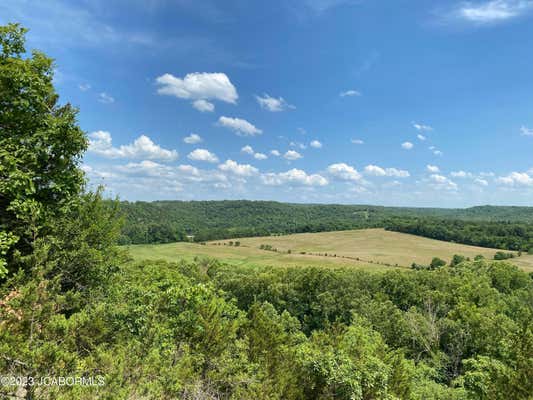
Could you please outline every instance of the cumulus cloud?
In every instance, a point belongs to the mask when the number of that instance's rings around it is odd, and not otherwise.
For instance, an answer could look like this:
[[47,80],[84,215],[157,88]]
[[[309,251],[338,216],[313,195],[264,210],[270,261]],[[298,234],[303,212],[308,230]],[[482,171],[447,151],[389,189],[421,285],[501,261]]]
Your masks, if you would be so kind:
[[379,166],[373,165],[367,165],[364,169],[365,174],[373,176],[382,176],[402,178],[406,178],[410,176],[409,172],[405,170],[402,170],[394,168],[383,168]]
[[440,170],[438,166],[436,166],[428,164],[426,167],[426,169],[430,172],[434,173],[438,173]]
[[154,143],[148,136],[144,135],[139,136],[133,143],[126,145],[122,145],[119,147],[113,147],[111,134],[106,131],[96,131],[89,134],[89,151],[107,158],[122,158],[139,159],[152,160],[171,161],[178,158],[178,154],[176,150],[167,150]]
[[509,186],[533,186],[533,178],[530,173],[524,172],[511,172],[510,174],[497,178],[497,182]]
[[251,155],[255,154],[254,153],[254,151],[252,147],[248,145],[245,146],[241,148],[241,152]]
[[361,93],[359,91],[351,89],[352,90],[347,90],[340,93],[339,96],[342,97],[360,96],[361,96]]
[[414,146],[412,143],[407,141],[407,142],[402,143],[401,146],[402,148],[407,150],[411,150]]
[[194,108],[201,112],[213,112],[215,108],[214,104],[204,99],[200,99],[199,100],[195,100],[192,104]]
[[283,157],[288,160],[293,161],[299,159],[303,157],[301,154],[296,151],[292,150],[288,150],[284,155]]
[[219,160],[217,156],[209,151],[205,149],[196,149],[187,155],[188,158],[195,161],[203,161],[213,163],[217,163]]
[[418,134],[417,137],[419,140],[424,141],[426,140],[426,137],[424,135],[420,134]]
[[529,0],[489,0],[491,1],[475,2],[477,3],[467,2],[462,3],[451,13],[454,17],[477,24],[486,24],[505,21],[514,18],[518,17],[527,13],[533,9],[533,1]]
[[452,190],[456,190],[457,188],[457,184],[446,177],[442,175],[438,174],[434,174],[430,175],[430,183],[435,187],[441,189]]
[[98,97],[98,101],[104,104],[110,104],[115,102],[115,99],[111,96],[108,94],[104,92],[100,92]]
[[351,143],[354,144],[360,145],[364,144],[364,141],[360,139],[351,139]]
[[322,148],[322,146],[323,146],[321,142],[317,140],[313,140],[312,142],[311,140],[310,146],[314,148]]
[[299,169],[292,169],[288,171],[279,173],[267,173],[262,175],[261,178],[264,184],[278,186],[282,185],[303,186],[324,186],[328,184],[328,180],[324,177],[318,174],[308,174],[304,171]]
[[351,181],[358,181],[362,179],[362,175],[353,167],[344,163],[335,163],[337,164],[332,164],[328,166],[327,171],[331,176],[335,178],[340,180]]
[[227,159],[225,163],[219,165],[218,168],[223,171],[231,173],[235,175],[245,177],[252,176],[258,173],[258,169],[248,164],[239,164],[231,159]]
[[225,116],[221,116],[218,121],[218,125],[229,129],[233,131],[240,136],[254,136],[262,134],[262,130],[257,128],[252,124],[244,119],[227,117]]
[[521,135],[526,136],[533,136],[533,129],[530,129],[525,126],[522,126],[520,130],[521,130]]
[[475,178],[473,182],[478,185],[483,186],[488,186],[488,181],[484,179],[480,178]]
[[201,137],[198,134],[192,133],[191,134],[183,139],[184,142],[188,144],[197,144],[202,142],[203,141]]
[[276,98],[272,97],[267,94],[264,94],[263,97],[255,96],[257,101],[262,108],[272,112],[278,112],[283,111],[289,109],[294,109],[294,106],[287,103],[282,97]]
[[418,123],[414,122],[412,124],[414,128],[421,132],[428,131],[432,131],[433,129],[431,126]]
[[159,87],[157,93],[161,95],[167,95],[176,97],[182,99],[192,100],[193,107],[203,112],[210,112],[214,110],[214,105],[210,100],[216,100],[228,103],[235,104],[238,98],[237,90],[225,73],[202,73],[196,72],[187,74],[184,78],[175,77],[171,74],[167,73],[156,78],[156,83]]
[[272,151],[271,149],[270,154],[274,156],[278,157],[282,154],[277,150],[275,149],[273,150]]
[[255,152],[253,148],[249,145],[247,145],[241,148],[241,152],[252,156],[256,159],[259,160],[263,160],[268,158],[268,156],[267,155],[263,153]]

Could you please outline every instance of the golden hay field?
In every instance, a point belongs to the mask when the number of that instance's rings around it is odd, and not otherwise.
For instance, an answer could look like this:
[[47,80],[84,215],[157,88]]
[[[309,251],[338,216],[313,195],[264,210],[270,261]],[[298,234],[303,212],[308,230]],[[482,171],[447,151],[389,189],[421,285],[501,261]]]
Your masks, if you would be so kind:
[[[162,259],[170,261],[181,259],[191,260],[197,257],[212,257],[234,265],[309,266],[354,267],[367,269],[402,268],[409,268],[412,263],[428,264],[434,256],[449,261],[454,254],[460,254],[472,258],[480,254],[491,260],[497,249],[492,249],[440,241],[402,233],[386,231],[382,229],[366,229],[346,231],[296,234],[281,236],[258,237],[213,241],[204,245],[192,243],[175,243],[156,245],[137,245],[127,246],[132,257],[137,260],[146,259]],[[524,255],[509,261],[526,270],[533,271],[533,255]],[[269,245],[278,251],[261,250],[260,245]],[[241,242],[238,247],[228,245],[231,242]]]

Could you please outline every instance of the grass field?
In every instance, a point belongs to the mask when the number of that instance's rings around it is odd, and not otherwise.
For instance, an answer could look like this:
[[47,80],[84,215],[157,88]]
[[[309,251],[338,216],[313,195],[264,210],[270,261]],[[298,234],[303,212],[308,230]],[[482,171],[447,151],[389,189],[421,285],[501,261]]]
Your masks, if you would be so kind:
[[[291,235],[232,239],[241,243],[239,247],[229,246],[230,240],[209,242],[205,245],[190,243],[176,243],[157,245],[137,245],[127,246],[133,259],[162,259],[170,261],[181,259],[191,260],[197,257],[210,257],[217,258],[227,263],[237,265],[308,266],[355,267],[367,269],[402,268],[409,268],[412,263],[428,264],[434,256],[449,261],[454,254],[460,254],[472,258],[479,254],[491,259],[497,250],[440,241],[402,233],[386,231],[382,229],[367,229],[363,230],[297,234]],[[525,270],[533,271],[533,256],[526,255],[509,260]],[[260,250],[260,245],[269,245],[279,251]]]

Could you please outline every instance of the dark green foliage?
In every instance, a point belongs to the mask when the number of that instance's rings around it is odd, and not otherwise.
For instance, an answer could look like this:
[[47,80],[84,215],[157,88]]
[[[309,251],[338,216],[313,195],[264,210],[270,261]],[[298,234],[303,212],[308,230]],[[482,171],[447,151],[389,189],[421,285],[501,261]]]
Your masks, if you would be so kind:
[[437,269],[442,267],[446,265],[446,261],[443,260],[437,257],[434,257],[431,262],[430,265],[430,269]]
[[499,252],[496,252],[493,258],[495,259],[493,260],[504,260],[508,259],[513,258],[515,257],[514,253],[498,251]]
[[417,235],[445,241],[485,247],[505,249],[519,251],[517,250],[528,251],[533,245],[533,224],[530,223],[530,218],[524,218],[528,223],[521,221],[504,221],[496,222],[479,220],[473,221],[445,218],[433,218],[425,217],[413,218],[392,218],[385,223],[385,228],[389,230]]
[[331,231],[378,227],[449,241],[482,246],[526,251],[533,246],[533,208],[523,207],[476,207],[465,209],[440,209],[406,208],[353,205],[290,204],[273,202],[240,200],[236,201],[194,201],[190,202],[174,201],[140,202],[121,202],[121,209],[125,217],[121,244],[160,243],[189,240],[187,235],[193,235],[195,241],[200,242],[211,240],[296,233]]

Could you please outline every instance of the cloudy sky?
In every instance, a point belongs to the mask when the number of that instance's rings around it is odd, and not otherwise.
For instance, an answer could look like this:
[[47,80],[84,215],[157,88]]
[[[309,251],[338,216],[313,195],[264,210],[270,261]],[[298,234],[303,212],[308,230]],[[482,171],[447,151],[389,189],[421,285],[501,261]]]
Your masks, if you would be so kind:
[[57,66],[55,81],[62,100],[80,107],[79,121],[92,142],[83,164],[92,185],[105,184],[108,193],[129,200],[182,199],[264,199],[296,202],[353,203],[454,207],[482,204],[533,205],[533,0],[446,1],[432,0],[317,0],[241,1],[179,0],[55,1],[3,0],[0,4],[0,23],[19,22],[30,29],[27,48],[39,48],[55,58]]

